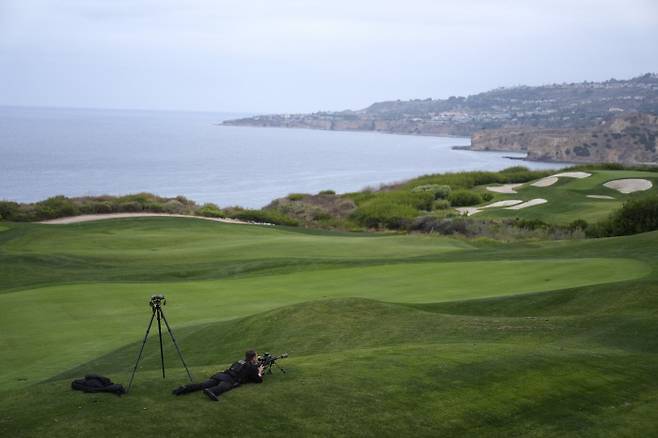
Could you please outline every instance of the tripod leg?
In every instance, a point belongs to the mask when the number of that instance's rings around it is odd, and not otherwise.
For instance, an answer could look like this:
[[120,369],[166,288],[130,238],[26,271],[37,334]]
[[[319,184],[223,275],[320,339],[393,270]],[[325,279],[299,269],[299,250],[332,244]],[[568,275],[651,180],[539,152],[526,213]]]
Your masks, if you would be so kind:
[[182,354],[179,348],[173,333],[163,312],[161,312],[162,318],[171,337],[172,341],[181,360],[184,366],[188,376],[190,382],[193,382],[193,379],[187,365],[186,364]]
[[150,330],[155,316],[155,311],[154,311],[149,322],[138,356],[130,378],[128,386],[126,393],[130,391],[133,380],[139,363],[141,359],[144,348],[149,335]]
[[163,345],[161,327],[161,310],[159,307],[157,310],[157,314],[158,330],[160,347],[161,359],[162,374],[163,380],[165,377],[165,369],[164,362]]

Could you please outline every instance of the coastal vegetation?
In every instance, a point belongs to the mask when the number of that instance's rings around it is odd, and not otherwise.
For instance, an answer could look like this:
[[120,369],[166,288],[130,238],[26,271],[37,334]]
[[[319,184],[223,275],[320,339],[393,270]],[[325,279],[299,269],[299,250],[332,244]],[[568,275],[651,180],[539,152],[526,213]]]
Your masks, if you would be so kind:
[[[223,207],[210,203],[200,205],[182,196],[168,198],[145,193],[114,197],[110,196],[70,198],[57,196],[32,204],[0,201],[0,217],[13,222],[43,221],[62,217],[91,214],[150,212],[234,219],[241,221],[344,231],[386,231],[436,233],[507,240],[547,238],[556,239],[620,235],[657,229],[655,207],[658,194],[658,168],[646,166],[625,166],[617,164],[580,165],[563,169],[563,174],[584,174],[586,178],[560,177],[551,176],[551,171],[532,171],[522,166],[514,166],[498,172],[476,171],[425,175],[406,181],[351,193],[337,194],[332,190],[323,190],[317,194],[293,193],[274,201],[260,210],[237,207]],[[613,182],[622,182],[630,178],[645,181],[647,189],[623,194],[609,185]]]

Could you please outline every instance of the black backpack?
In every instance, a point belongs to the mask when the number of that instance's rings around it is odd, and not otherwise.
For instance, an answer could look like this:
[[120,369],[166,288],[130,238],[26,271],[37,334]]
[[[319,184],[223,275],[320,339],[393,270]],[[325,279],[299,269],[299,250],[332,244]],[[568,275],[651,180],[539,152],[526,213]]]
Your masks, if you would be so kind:
[[71,384],[71,389],[91,393],[104,392],[113,393],[119,396],[126,392],[124,388],[121,384],[114,384],[109,378],[94,374],[88,374],[82,379],[76,379]]

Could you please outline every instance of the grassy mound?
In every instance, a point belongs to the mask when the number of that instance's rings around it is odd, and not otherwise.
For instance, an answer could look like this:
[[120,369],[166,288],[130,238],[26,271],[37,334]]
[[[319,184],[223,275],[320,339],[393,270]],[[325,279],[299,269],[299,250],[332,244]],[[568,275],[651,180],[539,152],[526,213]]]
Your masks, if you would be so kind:
[[202,378],[224,367],[248,345],[258,344],[273,351],[289,350],[291,357],[283,363],[289,373],[269,375],[263,385],[246,386],[227,394],[215,405],[199,393],[177,398],[170,395],[169,390],[186,379],[173,354],[167,354],[168,379],[163,383],[159,371],[157,344],[152,338],[131,395],[120,399],[113,396],[76,394],[67,390],[70,378],[92,370],[108,374],[116,380],[125,382],[139,343],[132,344],[29,389],[6,391],[0,405],[5,419],[4,432],[36,437],[46,431],[55,436],[159,434],[169,436],[211,432],[219,428],[228,435],[266,431],[276,436],[303,435],[405,435],[411,433],[425,435],[523,435],[651,433],[656,426],[645,417],[658,406],[652,374],[658,371],[654,360],[656,349],[642,351],[598,342],[594,315],[563,317],[502,317],[451,315],[423,309],[359,299],[344,299],[300,304],[233,321],[189,327],[177,333],[194,376]]
[[[226,434],[265,433],[277,436],[459,436],[652,435],[658,432],[658,383],[658,316],[658,232],[595,240],[514,243],[470,242],[432,236],[358,235],[200,222],[183,219],[151,218],[56,226],[10,223],[0,237],[0,349],[0,436],[110,436]],[[148,295],[163,291],[170,300],[165,310],[197,380],[223,368],[249,348],[276,353],[288,351],[292,356],[282,363],[290,373],[271,375],[263,385],[247,385],[223,396],[220,403],[210,403],[201,393],[175,398],[168,392],[186,379],[172,345],[166,342],[167,381],[161,381],[157,340],[150,340],[131,395],[121,398],[70,392],[70,379],[91,372],[103,373],[126,384],[149,317]]]

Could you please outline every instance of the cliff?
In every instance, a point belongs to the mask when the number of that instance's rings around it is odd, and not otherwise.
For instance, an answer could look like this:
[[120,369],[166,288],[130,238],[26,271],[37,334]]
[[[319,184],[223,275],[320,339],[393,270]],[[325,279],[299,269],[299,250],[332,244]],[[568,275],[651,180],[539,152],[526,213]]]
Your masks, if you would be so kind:
[[527,159],[537,161],[602,162],[641,163],[658,163],[658,117],[651,114],[632,113],[620,115],[593,128],[585,129],[495,129],[481,131],[473,134],[470,149],[486,151],[490,150],[522,152],[527,152]]

